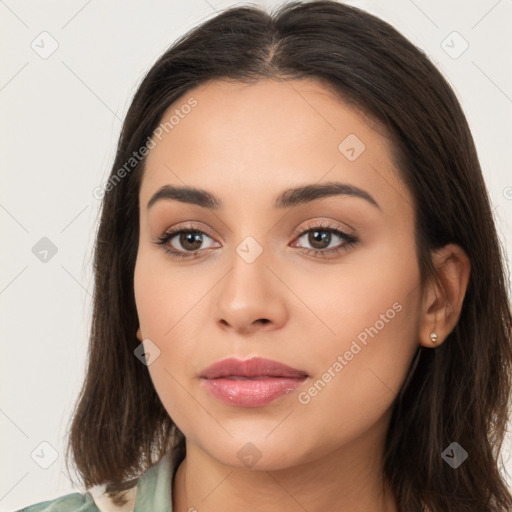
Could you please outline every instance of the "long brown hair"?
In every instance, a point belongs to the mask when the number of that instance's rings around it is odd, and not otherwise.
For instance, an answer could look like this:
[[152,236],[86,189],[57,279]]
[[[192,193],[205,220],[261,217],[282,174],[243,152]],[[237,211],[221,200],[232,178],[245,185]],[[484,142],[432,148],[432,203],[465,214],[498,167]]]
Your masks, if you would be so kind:
[[[512,362],[511,332],[512,322],[506,288],[503,256],[470,129],[453,90],[425,54],[387,23],[359,9],[330,0],[286,3],[271,14],[251,5],[227,9],[181,37],[157,60],[138,88],[125,119],[109,181],[104,194],[94,259],[95,285],[87,373],[71,422],[67,456],[71,452],[85,487],[106,483],[109,495],[122,504],[122,491],[137,484],[137,477],[168,452],[178,464],[185,456],[184,437],[161,404],[146,368],[136,357],[138,318],[135,304],[133,276],[139,238],[138,195],[145,160],[130,160],[149,140],[167,108],[196,86],[212,79],[232,79],[252,83],[264,77],[279,80],[310,78],[321,80],[339,94],[340,100],[351,103],[384,126],[393,143],[399,174],[414,198],[417,249],[422,282],[435,277],[430,251],[452,242],[462,246],[471,261],[471,275],[458,324],[442,345],[435,349],[418,348],[418,358],[395,401],[386,442],[385,471],[391,482],[400,511],[456,512],[512,511],[512,498],[500,470],[500,453],[510,409]],[[442,459],[442,452],[454,441],[466,450],[469,458],[455,470]]]

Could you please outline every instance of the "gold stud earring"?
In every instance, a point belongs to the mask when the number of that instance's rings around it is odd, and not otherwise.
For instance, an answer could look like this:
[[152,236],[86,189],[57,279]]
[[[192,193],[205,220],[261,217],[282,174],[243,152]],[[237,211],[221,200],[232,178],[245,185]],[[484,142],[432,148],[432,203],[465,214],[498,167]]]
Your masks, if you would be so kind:
[[433,344],[436,344],[437,342],[438,337],[436,333],[435,332],[431,332],[430,335],[431,340]]

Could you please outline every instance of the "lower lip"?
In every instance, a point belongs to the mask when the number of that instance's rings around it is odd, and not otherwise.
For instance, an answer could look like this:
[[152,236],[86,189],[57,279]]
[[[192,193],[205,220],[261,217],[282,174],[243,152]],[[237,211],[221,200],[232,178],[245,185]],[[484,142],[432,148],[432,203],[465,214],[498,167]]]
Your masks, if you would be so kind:
[[257,407],[265,405],[285,394],[292,392],[305,381],[307,377],[299,378],[273,377],[268,378],[252,379],[219,378],[215,379],[202,379],[206,387],[211,394],[223,402],[230,405],[242,407]]

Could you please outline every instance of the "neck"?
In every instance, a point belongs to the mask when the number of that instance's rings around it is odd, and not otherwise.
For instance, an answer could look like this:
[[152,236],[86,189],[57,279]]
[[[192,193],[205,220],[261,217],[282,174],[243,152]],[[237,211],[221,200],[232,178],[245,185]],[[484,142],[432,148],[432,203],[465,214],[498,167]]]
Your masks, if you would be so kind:
[[219,512],[227,510],[246,510],[249,502],[251,511],[280,512],[286,510],[292,512],[318,512],[328,510],[340,512],[398,512],[396,502],[388,482],[383,476],[383,444],[382,429],[377,429],[376,436],[369,432],[345,446],[316,458],[312,457],[292,467],[276,470],[250,469],[227,466],[218,462],[196,445],[187,441],[187,454],[176,473],[173,489],[173,512]]

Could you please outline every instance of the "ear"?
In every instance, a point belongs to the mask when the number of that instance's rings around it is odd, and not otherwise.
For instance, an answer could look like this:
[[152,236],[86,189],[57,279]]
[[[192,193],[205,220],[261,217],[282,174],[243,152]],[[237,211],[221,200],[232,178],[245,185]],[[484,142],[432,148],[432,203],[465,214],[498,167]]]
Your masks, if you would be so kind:
[[136,334],[139,341],[142,342],[143,340],[140,326],[137,330]]
[[[432,255],[437,278],[429,281],[423,294],[422,315],[419,333],[419,344],[430,348],[440,345],[455,327],[459,319],[470,275],[470,262],[464,250],[456,244],[449,244],[437,250]],[[437,334],[437,340],[431,338],[431,333]]]

